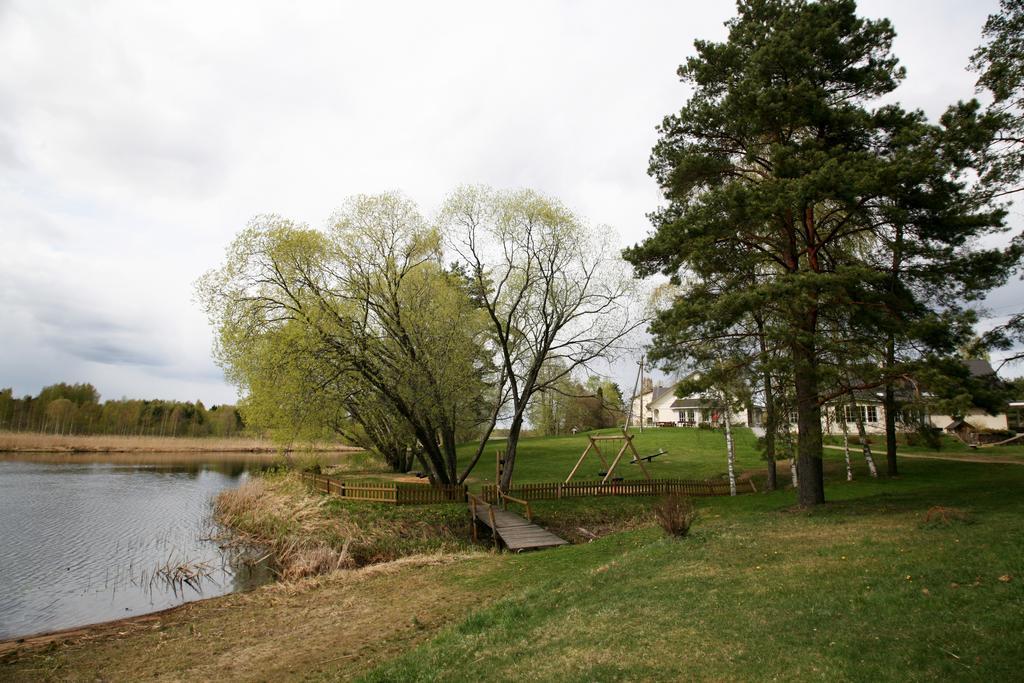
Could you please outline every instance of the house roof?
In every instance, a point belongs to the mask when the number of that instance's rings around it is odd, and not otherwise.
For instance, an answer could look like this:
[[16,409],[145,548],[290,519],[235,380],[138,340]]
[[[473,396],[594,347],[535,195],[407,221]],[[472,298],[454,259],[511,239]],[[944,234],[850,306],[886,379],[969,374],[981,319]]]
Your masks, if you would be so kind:
[[982,359],[970,359],[963,362],[965,363],[972,377],[984,377],[996,374],[989,361]]
[[706,402],[695,398],[680,398],[682,399],[677,399],[671,404],[670,408],[676,409],[677,408],[699,408],[707,404]]
[[634,400],[641,396],[651,395],[651,402],[656,401],[667,394],[673,392],[678,383],[678,382],[667,387],[663,387],[659,385],[653,387],[652,391],[641,392],[640,394],[632,396]]
[[676,384],[674,384],[668,387],[664,387],[658,386],[654,387],[653,392],[652,401],[655,401],[661,398],[667,394],[673,393],[675,388]]
[[964,427],[972,431],[978,431],[974,426],[962,419],[956,419],[944,428],[947,431],[954,431]]

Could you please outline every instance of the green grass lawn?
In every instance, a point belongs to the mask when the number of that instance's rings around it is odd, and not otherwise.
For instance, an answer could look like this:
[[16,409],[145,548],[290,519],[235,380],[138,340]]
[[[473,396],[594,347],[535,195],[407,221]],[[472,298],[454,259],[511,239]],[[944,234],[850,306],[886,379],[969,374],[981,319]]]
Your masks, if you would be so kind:
[[[649,428],[642,432],[631,430],[636,450],[643,457],[664,449],[667,453],[645,464],[652,478],[702,479],[724,477],[727,472],[725,437],[723,431],[692,428]],[[520,440],[513,483],[552,482],[564,481],[588,443],[586,434],[552,437],[528,437]],[[1004,457],[1010,460],[1024,460],[1024,443],[972,450],[950,437],[944,437],[942,449],[937,451],[928,447],[900,444],[898,452],[903,454],[951,456],[962,455]],[[749,429],[739,427],[734,430],[737,475],[750,471],[759,487],[763,485],[766,464],[757,446],[757,439]],[[504,441],[496,438],[488,444],[483,455],[467,481],[474,491],[481,486],[494,483],[496,451],[504,449]],[[351,464],[337,474],[348,480],[387,482],[394,480],[394,475],[380,462],[370,463],[364,458]],[[599,458],[592,451],[574,477],[577,481],[596,480],[604,469]],[[620,461],[615,475],[628,479],[643,479],[643,473],[639,466],[630,464],[631,455],[628,451]],[[458,447],[460,471],[467,465],[476,448],[475,442]],[[873,436],[872,447],[878,465],[884,469],[884,436]],[[622,441],[600,441],[599,445],[609,463],[621,446]],[[826,461],[842,460],[842,451],[826,448],[824,454]],[[858,464],[862,462],[859,446],[851,442],[851,455]],[[842,437],[829,435],[825,440],[826,445],[842,445]],[[622,433],[614,428],[590,432],[596,435],[613,435]],[[782,462],[787,460],[784,445],[779,443],[778,452]],[[836,470],[832,475],[842,479],[844,473]]]
[[[1002,445],[977,448],[972,449],[957,438],[947,435],[941,435],[939,447],[935,448],[926,445],[906,443],[905,438],[900,434],[897,449],[898,454],[947,456],[952,455],[963,455],[1005,457],[1009,459],[1019,459],[1024,458],[1024,439]],[[885,451],[885,435],[869,435],[869,440],[873,453],[877,453],[884,457]],[[825,437],[824,442],[828,445],[841,446],[843,442],[842,436],[831,435]],[[859,450],[860,446],[855,438],[851,438],[851,448]]]
[[[652,478],[686,478],[699,479],[724,476],[727,471],[725,438],[723,432],[691,428],[646,429],[643,433],[633,430],[635,449],[643,457],[664,449],[667,453],[645,464]],[[524,438],[520,441],[514,475],[515,483],[564,481],[589,442],[585,434],[572,436]],[[756,449],[756,439],[749,429],[736,428],[735,435],[737,473],[749,469],[763,469],[765,464]],[[495,468],[495,452],[504,448],[504,441],[495,440],[489,445],[470,478],[471,485],[494,484]],[[598,457],[592,451],[575,476],[578,481],[599,479],[598,472],[604,470]],[[627,479],[643,479],[643,473],[638,465],[628,464],[632,454],[626,452],[615,473]],[[599,441],[601,451],[610,462],[621,446],[622,441]],[[475,449],[475,443],[459,447],[460,466],[465,466]],[[591,432],[596,435],[621,434],[617,429]]]
[[[1024,659],[1024,538],[1022,534],[1024,467],[908,459],[899,479],[870,480],[859,465],[857,480],[847,484],[837,472],[829,476],[826,505],[811,512],[795,510],[792,491],[699,501],[701,515],[689,539],[668,539],[651,524],[587,544],[509,557],[494,570],[458,579],[466,591],[492,592],[496,586],[506,597],[481,608],[407,654],[376,669],[367,681],[506,680],[610,681],[615,680],[753,679],[926,680],[949,679],[1014,680]],[[926,512],[935,505],[954,507],[969,516],[965,521],[924,523]],[[578,501],[550,501],[538,504],[538,516],[557,516]],[[682,462],[673,465],[683,472],[716,472],[717,462],[686,470]],[[549,476],[543,464],[530,462],[536,476]],[[828,457],[836,470],[842,455]]]

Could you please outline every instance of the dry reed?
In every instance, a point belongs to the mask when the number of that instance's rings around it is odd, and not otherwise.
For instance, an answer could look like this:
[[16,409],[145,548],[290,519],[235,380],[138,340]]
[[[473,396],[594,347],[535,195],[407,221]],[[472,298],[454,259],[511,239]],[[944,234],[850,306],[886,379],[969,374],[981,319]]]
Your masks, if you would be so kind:
[[[280,445],[268,440],[249,438],[177,437],[104,435],[59,435],[28,432],[12,432],[2,431],[0,435],[0,451],[29,452],[103,452],[122,453],[145,452],[178,453],[201,452],[248,453],[275,453],[282,449]],[[360,450],[337,444],[318,443],[295,446],[292,450],[327,452]]]
[[266,548],[273,566],[281,579],[291,581],[356,566],[349,552],[350,540],[346,540],[339,550],[323,540],[316,540],[323,526],[323,517],[318,512],[326,500],[309,497],[295,498],[271,490],[262,479],[253,479],[235,489],[222,491],[215,501],[215,515],[219,522],[232,528],[244,542],[257,544]]
[[[436,505],[427,513],[415,510],[380,510],[373,506],[339,507],[332,497],[311,493],[295,474],[255,478],[237,488],[221,492],[216,499],[214,509],[216,522],[233,530],[237,540],[265,548],[275,570],[282,579],[289,581],[343,569],[396,560],[401,557],[429,552],[459,551],[465,548],[466,541],[457,540],[463,536],[468,537],[468,527],[463,510],[459,508],[442,513]],[[452,524],[466,524],[467,528],[453,531]]]

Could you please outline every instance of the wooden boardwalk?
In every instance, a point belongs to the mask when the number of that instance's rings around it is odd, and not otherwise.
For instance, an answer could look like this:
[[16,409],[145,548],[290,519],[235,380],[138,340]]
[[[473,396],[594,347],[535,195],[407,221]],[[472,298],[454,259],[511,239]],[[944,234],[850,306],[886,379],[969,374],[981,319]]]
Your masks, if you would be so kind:
[[[469,494],[469,505],[472,518],[474,540],[476,540],[478,525],[482,525],[490,529],[496,546],[502,544],[510,551],[517,552],[555,547],[569,544],[565,540],[533,523],[530,510],[527,503],[526,511],[528,519],[493,504],[488,503],[477,496]],[[512,499],[516,502],[526,502]]]

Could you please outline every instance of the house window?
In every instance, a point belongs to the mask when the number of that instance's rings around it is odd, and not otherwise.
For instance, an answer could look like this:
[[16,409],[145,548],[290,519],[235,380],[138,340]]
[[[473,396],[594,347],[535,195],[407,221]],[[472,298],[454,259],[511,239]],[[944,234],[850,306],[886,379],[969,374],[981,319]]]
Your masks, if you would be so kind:
[[877,406],[873,405],[865,406],[856,406],[844,405],[846,422],[853,423],[859,420],[868,423],[878,423],[878,411]]

